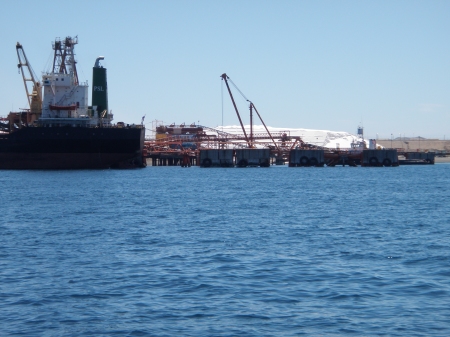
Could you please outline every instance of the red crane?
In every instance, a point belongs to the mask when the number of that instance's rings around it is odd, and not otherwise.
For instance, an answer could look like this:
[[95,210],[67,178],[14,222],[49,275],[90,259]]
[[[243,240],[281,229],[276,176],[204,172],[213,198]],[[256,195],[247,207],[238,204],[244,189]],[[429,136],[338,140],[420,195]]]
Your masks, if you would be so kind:
[[[258,111],[253,103],[244,96],[243,94],[225,73],[220,76],[224,80],[237,115],[247,143],[249,148],[253,148],[253,110],[256,112],[259,118],[267,132],[267,133],[274,144],[277,150],[279,150],[278,146],[267,127]],[[237,107],[233,96],[229,86],[228,81],[230,81],[239,92],[243,96],[246,101],[250,103],[249,109],[250,111],[250,137],[248,137]]]

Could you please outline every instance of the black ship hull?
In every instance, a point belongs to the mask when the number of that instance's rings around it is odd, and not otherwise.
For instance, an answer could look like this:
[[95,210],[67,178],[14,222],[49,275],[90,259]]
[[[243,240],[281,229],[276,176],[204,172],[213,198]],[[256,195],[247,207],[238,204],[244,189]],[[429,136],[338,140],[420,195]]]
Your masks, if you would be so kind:
[[117,168],[137,168],[146,166],[143,150],[145,134],[145,129],[141,127],[129,127],[119,128],[115,127],[101,128],[73,127],[24,127],[11,133],[0,133],[0,169],[94,169]]

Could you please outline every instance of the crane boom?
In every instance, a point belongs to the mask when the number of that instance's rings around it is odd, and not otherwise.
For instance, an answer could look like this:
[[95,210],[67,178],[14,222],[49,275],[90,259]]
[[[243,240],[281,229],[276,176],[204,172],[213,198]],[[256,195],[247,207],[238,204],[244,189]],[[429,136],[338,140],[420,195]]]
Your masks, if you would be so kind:
[[252,145],[248,138],[247,134],[245,129],[241,118],[233,96],[229,86],[228,81],[229,77],[225,73],[220,76],[223,80],[224,80],[226,85],[231,99],[236,112],[238,118],[245,137],[245,139],[250,148]]
[[250,104],[249,108],[250,112],[250,137],[248,137],[237,107],[235,101],[228,84],[228,79],[234,85],[230,78],[225,73],[220,76],[225,82],[231,99],[237,115],[247,143],[249,148],[253,148],[253,143],[254,139],[253,134],[253,110],[256,112],[266,131],[270,138],[274,144],[276,149],[280,150],[272,135],[268,129],[261,116],[257,110],[254,104],[244,96],[242,92],[235,86],[239,92]]
[[[17,65],[21,73],[23,80],[28,101],[30,109],[30,114],[28,118],[28,122],[32,122],[33,120],[37,119],[42,112],[42,90],[41,83],[37,79],[26,56],[25,52],[22,45],[17,41],[16,48],[19,63]],[[30,89],[30,83],[32,87]]]

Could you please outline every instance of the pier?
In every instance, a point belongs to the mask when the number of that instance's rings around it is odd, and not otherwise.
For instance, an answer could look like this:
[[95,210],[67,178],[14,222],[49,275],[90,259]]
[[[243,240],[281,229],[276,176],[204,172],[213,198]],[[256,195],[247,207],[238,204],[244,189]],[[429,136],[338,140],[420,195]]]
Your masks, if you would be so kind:
[[246,148],[242,141],[243,137],[239,135],[227,135],[221,134],[213,135],[204,133],[205,127],[198,126],[199,133],[190,134],[189,141],[179,135],[173,136],[168,135],[152,140],[146,140],[145,145],[149,166],[177,166],[184,167],[199,166],[203,168],[230,167],[269,167],[273,165],[287,165],[292,168],[348,166],[353,167],[396,167],[402,165],[430,165],[435,164],[436,152],[416,152],[403,149],[391,149],[387,148],[369,149],[358,147],[347,149],[333,149],[321,148],[304,143],[299,137],[291,137],[285,134],[267,141],[267,136],[259,135],[262,140],[254,143],[256,148]]
[[[254,103],[245,97],[225,73],[220,76],[225,84],[240,124],[240,129],[228,133],[218,129],[194,124],[184,124],[154,125],[155,138],[145,141],[145,148],[153,166],[179,166],[183,167],[198,166],[203,168],[226,167],[269,167],[273,165],[287,165],[292,168],[309,167],[333,167],[337,166],[364,167],[396,167],[400,165],[435,164],[435,152],[412,149],[408,140],[404,139],[398,144],[391,138],[389,147],[385,144],[381,145],[374,139],[370,139],[367,145],[363,132],[363,127],[359,125],[357,136],[344,144],[349,148],[343,148],[336,140],[340,136],[326,134],[326,142],[319,143],[314,141],[307,143],[298,135],[291,135],[289,130],[283,131],[271,132],[264,122]],[[250,124],[245,127],[228,83],[231,83],[249,104],[249,114]],[[256,133],[253,121],[256,115],[262,123]],[[418,137],[419,145],[422,138]]]
[[289,167],[323,167],[325,164],[325,150],[309,150],[295,149],[290,151],[289,156]]

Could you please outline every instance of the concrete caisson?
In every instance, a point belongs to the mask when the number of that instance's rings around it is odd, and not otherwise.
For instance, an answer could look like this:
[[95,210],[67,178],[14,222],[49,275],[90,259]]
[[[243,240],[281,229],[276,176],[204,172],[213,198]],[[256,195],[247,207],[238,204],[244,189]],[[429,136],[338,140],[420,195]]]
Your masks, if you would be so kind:
[[390,149],[386,150],[363,150],[361,166],[381,167],[383,166],[387,167],[394,166],[398,166],[399,164],[398,158],[398,154],[396,149]]
[[235,149],[236,157],[236,165],[239,167],[255,166],[266,167],[270,167],[270,149]]
[[305,150],[295,149],[290,151],[289,156],[289,167],[307,167],[311,166],[316,167],[324,167],[324,150]]
[[200,150],[199,159],[200,157],[200,167],[234,167],[233,160],[233,150],[226,149],[224,150]]
[[404,156],[407,160],[408,161],[416,161],[420,162],[420,161],[427,164],[434,164],[435,162],[435,152],[405,152]]

